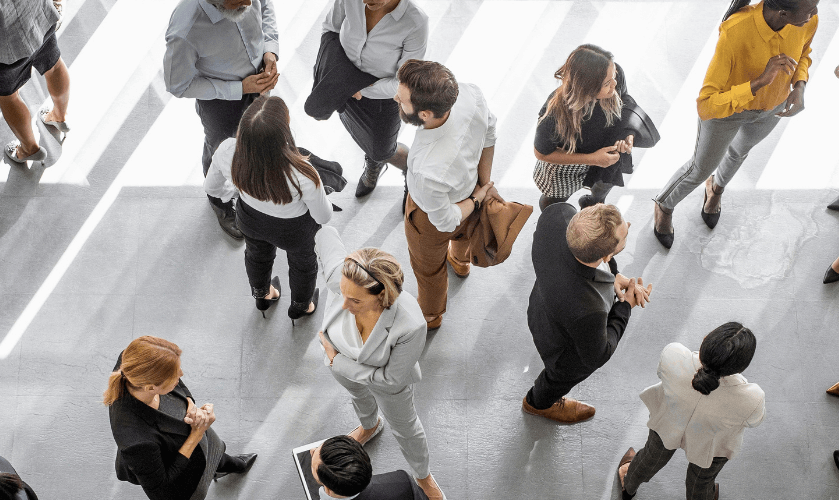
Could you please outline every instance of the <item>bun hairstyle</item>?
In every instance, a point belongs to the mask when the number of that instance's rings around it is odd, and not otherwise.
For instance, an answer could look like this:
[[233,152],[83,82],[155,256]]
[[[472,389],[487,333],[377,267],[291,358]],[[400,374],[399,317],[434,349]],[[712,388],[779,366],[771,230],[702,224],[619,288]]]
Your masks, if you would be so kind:
[[[791,11],[797,8],[800,0],[764,0],[764,6],[769,9],[778,11],[783,10]],[[730,16],[744,7],[750,5],[750,0],[732,0],[731,4],[723,18],[723,21],[727,20]]]
[[352,253],[345,258],[342,274],[356,285],[366,289],[372,295],[378,295],[382,308],[388,308],[395,302],[402,290],[404,275],[400,265],[396,259],[388,253],[376,248],[362,248]]
[[716,328],[706,336],[701,345],[699,355],[702,366],[695,375],[692,381],[692,388],[706,396],[719,387],[719,378],[740,373],[748,367],[754,355],[756,347],[756,339],[751,330],[736,322],[728,322]]
[[136,387],[140,387],[148,385],[162,385],[179,377],[181,349],[175,344],[167,340],[151,336],[142,336],[132,341],[122,354],[120,369],[110,374],[107,389],[104,393],[104,405],[109,406],[124,395],[126,384]]

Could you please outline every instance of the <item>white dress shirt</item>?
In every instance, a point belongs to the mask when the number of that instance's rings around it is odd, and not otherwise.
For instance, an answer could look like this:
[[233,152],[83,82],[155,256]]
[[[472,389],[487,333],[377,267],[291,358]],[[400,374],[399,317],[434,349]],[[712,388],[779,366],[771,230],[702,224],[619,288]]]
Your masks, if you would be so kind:
[[685,450],[688,461],[703,468],[710,467],[714,457],[732,458],[740,451],[745,427],[758,427],[765,415],[765,394],[757,384],[750,383],[740,374],[720,377],[720,386],[708,395],[704,395],[694,389],[690,383],[701,366],[698,352],[692,352],[680,343],[671,343],[662,352],[657,372],[661,382],[644,390],[640,396],[651,413],[647,426],[659,435],[665,447],[672,450],[681,448]]
[[28,0],[24,1],[10,0],[1,0],[0,6],[0,64],[11,64],[34,54],[42,45],[46,34],[58,21],[59,15],[51,0]]
[[302,216],[308,211],[317,223],[324,224],[330,220],[332,215],[332,205],[327,198],[322,182],[318,186],[310,179],[292,167],[291,169],[302,192],[302,197],[293,186],[289,185],[293,201],[286,204],[276,204],[270,201],[261,201],[243,192],[239,192],[232,182],[231,168],[236,146],[236,138],[230,138],[221,143],[213,156],[211,165],[204,183],[206,193],[225,202],[229,201],[238,194],[241,199],[249,206],[269,216],[288,219]]
[[440,232],[451,232],[461,223],[462,213],[456,204],[470,196],[478,182],[478,163],[484,148],[494,146],[496,139],[496,117],[489,111],[487,103],[480,89],[474,84],[460,83],[458,98],[445,123],[434,129],[418,129],[408,157],[407,185],[411,197],[420,209],[427,213],[430,221]]
[[225,18],[221,12],[205,0],[181,0],[173,12],[166,33],[166,51],[164,57],[164,81],[167,90],[175,96],[209,100],[213,99],[238,100],[242,98],[242,80],[258,72],[266,52],[279,52],[277,25],[271,0],[254,0],[243,19],[235,23]]
[[366,29],[365,4],[360,0],[334,0],[334,4],[328,13],[323,24],[323,31],[339,32],[341,44],[347,56],[357,68],[380,79],[371,86],[361,90],[361,96],[372,99],[392,99],[397,91],[398,83],[396,76],[398,70],[404,62],[410,59],[423,59],[427,47],[428,31],[428,16],[410,0],[401,0],[395,9],[383,17],[368,34]]

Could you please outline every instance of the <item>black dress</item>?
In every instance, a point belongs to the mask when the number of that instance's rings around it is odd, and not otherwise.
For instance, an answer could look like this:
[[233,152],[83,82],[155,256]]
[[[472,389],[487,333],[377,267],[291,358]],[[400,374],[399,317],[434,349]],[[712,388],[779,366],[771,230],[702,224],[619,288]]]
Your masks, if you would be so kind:
[[[589,187],[598,181],[608,184],[623,186],[622,173],[632,173],[632,161],[631,154],[621,154],[618,162],[607,168],[579,165],[549,167],[554,164],[538,161],[537,168],[540,172],[534,172],[534,177],[539,187],[547,196],[560,197],[556,194],[568,196],[584,185]],[[611,126],[607,126],[607,117],[598,100],[591,114],[582,121],[581,134],[577,138],[575,153],[588,154],[593,153],[602,148],[613,144],[631,134],[637,135],[637,131],[627,127],[619,117]],[[556,135],[556,119],[552,116],[547,116],[538,123],[534,141],[534,148],[543,155],[548,155],[559,149],[567,149],[566,139]],[[628,93],[624,73],[621,67],[616,63],[616,90],[620,96],[624,107],[636,105],[635,100]],[[557,90],[553,90],[538,114],[540,118],[545,115],[548,103]],[[557,186],[565,183],[560,189],[566,193],[557,192],[549,193],[545,192],[545,187]],[[554,175],[569,177],[559,181],[549,178]]]

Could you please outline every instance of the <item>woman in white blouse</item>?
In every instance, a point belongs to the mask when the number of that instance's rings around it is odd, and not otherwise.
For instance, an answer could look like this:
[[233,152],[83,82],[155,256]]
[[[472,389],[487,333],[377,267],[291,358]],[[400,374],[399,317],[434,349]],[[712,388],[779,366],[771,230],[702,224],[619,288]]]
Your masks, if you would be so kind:
[[328,294],[320,340],[325,352],[325,362],[338,382],[349,391],[361,425],[348,434],[363,445],[380,432],[384,425],[379,409],[388,423],[419,485],[431,500],[446,499],[430,472],[427,440],[413,403],[413,384],[422,380],[418,361],[425,344],[427,331],[424,317],[415,298],[402,290],[404,276],[400,265],[392,255],[375,248],[364,248],[348,254],[337,231],[325,225],[315,236],[316,248],[327,286]]
[[313,313],[317,305],[319,291],[315,288],[317,276],[317,258],[314,251],[314,236],[323,224],[331,220],[332,210],[317,171],[297,149],[289,127],[290,119],[288,107],[280,97],[260,96],[245,112],[240,122],[236,138],[224,141],[215,152],[204,186],[209,195],[228,201],[238,193],[237,223],[246,240],[245,267],[257,309],[263,312],[280,299],[280,279],[271,275],[277,248],[285,250],[288,258],[291,301],[288,314],[293,320]]
[[740,323],[728,322],[715,329],[705,337],[697,354],[679,343],[668,344],[662,352],[658,368],[659,383],[644,390],[640,396],[650,412],[648,441],[636,455],[633,448],[629,448],[620,463],[618,471],[624,500],[632,498],[641,484],[650,480],[669,460],[678,448],[684,449],[689,463],[686,479],[686,499],[691,500],[710,500],[718,498],[719,488],[713,481],[727,461],[735,456],[741,448],[744,428],[759,426],[765,415],[764,391],[756,384],[750,383],[740,374],[749,366],[756,348],[756,339],[752,332]]

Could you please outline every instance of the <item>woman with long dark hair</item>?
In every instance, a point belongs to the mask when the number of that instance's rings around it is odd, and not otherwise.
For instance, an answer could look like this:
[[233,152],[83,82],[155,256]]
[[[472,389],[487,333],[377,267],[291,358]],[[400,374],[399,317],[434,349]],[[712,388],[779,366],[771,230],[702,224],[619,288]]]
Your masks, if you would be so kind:
[[215,154],[204,185],[208,195],[228,201],[238,193],[237,223],[246,240],[245,267],[257,309],[263,312],[280,299],[280,282],[278,277],[270,278],[277,248],[286,250],[288,260],[291,301],[287,314],[292,320],[314,313],[319,295],[316,288],[317,260],[314,250],[314,234],[331,218],[332,208],[317,171],[297,149],[291,132],[289,109],[280,97],[260,96],[244,113],[235,139],[228,139],[221,144]]
[[767,137],[782,118],[794,116],[804,109],[804,91],[808,77],[810,46],[818,25],[817,10],[818,0],[766,0],[755,5],[749,5],[749,0],[734,0],[723,18],[715,53],[707,71],[697,103],[699,121],[694,156],[678,169],[655,199],[654,236],[668,249],[674,242],[672,216],[675,206],[699,185],[705,183],[704,203],[700,215],[707,226],[713,229],[719,221],[721,210],[721,195],[753,147]]
[[133,340],[120,355],[110,376],[103,403],[108,406],[112,432],[117,445],[116,466],[117,478],[141,486],[151,500],[204,500],[211,480],[233,473],[246,473],[257,458],[255,454],[232,456],[225,454],[225,444],[210,426],[216,421],[213,405],[209,403],[197,408],[192,395],[181,379],[181,349],[171,341],[151,336],[143,336]]
[[759,426],[765,415],[764,391],[756,384],[749,383],[740,373],[748,367],[755,353],[756,339],[751,330],[736,322],[730,322],[717,327],[705,337],[698,352],[693,352],[679,343],[670,344],[662,351],[658,367],[659,383],[644,390],[640,396],[650,412],[648,439],[644,447],[636,454],[633,448],[629,448],[620,463],[618,471],[625,500],[632,498],[641,484],[650,480],[670,459],[678,448],[684,449],[689,463],[686,479],[686,500],[711,500],[717,498],[719,490],[714,481],[725,464],[739,452],[745,428]]
[[575,49],[554,76],[561,82],[559,87],[551,93],[540,112],[534,143],[535,156],[538,160],[534,170],[534,179],[542,194],[539,206],[543,211],[548,204],[566,200],[574,193],[585,186],[590,187],[593,193],[580,198],[581,208],[604,201],[610,189],[615,185],[623,186],[622,172],[631,172],[631,153],[636,132],[621,126],[622,106],[636,103],[628,93],[623,69],[614,62],[613,54],[597,46],[586,44]]

